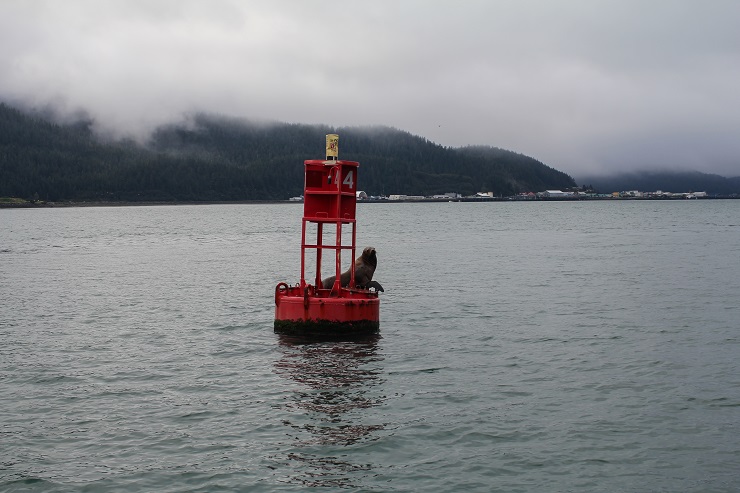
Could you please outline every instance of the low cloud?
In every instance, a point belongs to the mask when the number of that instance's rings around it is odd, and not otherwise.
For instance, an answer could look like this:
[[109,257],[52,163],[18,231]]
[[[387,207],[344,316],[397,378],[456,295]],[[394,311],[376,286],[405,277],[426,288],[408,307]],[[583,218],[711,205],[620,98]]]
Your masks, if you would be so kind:
[[311,2],[283,1],[109,0],[5,0],[0,6],[0,98],[39,107],[54,105],[61,113],[87,112],[102,133],[142,137],[158,125],[181,120],[185,114],[203,111],[250,118],[336,125],[391,125],[447,146],[490,144],[526,154],[573,175],[645,169],[689,169],[740,176],[740,95],[735,86],[740,78],[740,35],[735,25],[740,15],[740,2],[717,0],[705,4],[682,0],[633,1],[505,1]]

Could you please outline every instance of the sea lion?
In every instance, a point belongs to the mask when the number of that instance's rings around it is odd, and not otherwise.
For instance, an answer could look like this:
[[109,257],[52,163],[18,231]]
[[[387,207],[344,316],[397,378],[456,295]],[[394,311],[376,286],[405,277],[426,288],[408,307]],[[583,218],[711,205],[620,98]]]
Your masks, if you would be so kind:
[[[377,265],[376,249],[372,247],[366,247],[363,251],[362,255],[355,260],[354,265],[355,286],[359,288],[366,288],[371,281]],[[340,275],[340,282],[342,287],[348,287],[350,280],[351,272],[349,269]],[[331,289],[335,282],[336,276],[330,276],[321,281],[323,289]],[[378,290],[382,291],[382,287],[378,288],[380,285],[376,282],[371,286]]]

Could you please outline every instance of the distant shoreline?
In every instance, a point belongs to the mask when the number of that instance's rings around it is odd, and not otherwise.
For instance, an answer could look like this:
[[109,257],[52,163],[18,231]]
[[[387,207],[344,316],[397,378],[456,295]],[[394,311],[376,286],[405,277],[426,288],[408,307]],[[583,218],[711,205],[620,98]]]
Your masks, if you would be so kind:
[[[302,201],[280,200],[244,200],[242,201],[121,201],[75,201],[53,202],[0,202],[0,209],[26,209],[49,208],[94,207],[121,207],[144,206],[223,205],[249,205],[272,204],[302,204]],[[592,201],[687,201],[700,200],[727,200],[740,199],[740,196],[709,196],[689,199],[684,198],[650,197],[557,197],[530,199],[502,198],[482,198],[418,199],[388,200],[358,200],[357,202],[363,204],[423,203],[466,202],[569,202]]]
[[37,208],[60,208],[83,207],[119,207],[142,206],[170,206],[197,205],[262,204],[283,204],[294,203],[287,200],[247,200],[243,201],[74,201],[52,202],[16,202],[8,203],[0,202],[0,209]]

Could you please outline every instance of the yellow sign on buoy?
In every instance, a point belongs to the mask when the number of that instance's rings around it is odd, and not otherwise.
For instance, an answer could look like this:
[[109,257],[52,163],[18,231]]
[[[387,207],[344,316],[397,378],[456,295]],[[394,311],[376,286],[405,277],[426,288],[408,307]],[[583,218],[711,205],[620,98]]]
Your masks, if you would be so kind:
[[326,161],[332,160],[336,161],[338,158],[338,144],[339,138],[338,134],[326,134]]

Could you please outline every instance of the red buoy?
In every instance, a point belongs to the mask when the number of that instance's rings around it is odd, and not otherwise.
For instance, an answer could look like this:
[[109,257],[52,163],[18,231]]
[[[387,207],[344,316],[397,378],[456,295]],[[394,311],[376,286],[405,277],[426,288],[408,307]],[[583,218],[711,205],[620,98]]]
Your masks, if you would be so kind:
[[[308,336],[330,336],[351,337],[377,333],[379,329],[379,312],[380,302],[377,291],[355,286],[354,260],[356,256],[356,198],[359,162],[338,160],[338,136],[330,133],[327,137],[327,160],[305,160],[304,201],[301,241],[301,269],[300,282],[292,286],[284,282],[278,283],[275,289],[275,332]],[[334,267],[330,272],[335,276],[333,286],[322,287],[321,271],[323,255],[327,251],[333,255]],[[315,252],[316,272],[312,284],[306,281],[307,252]],[[350,254],[349,283],[343,287],[341,280],[342,252]],[[316,241],[307,239],[309,228],[316,231]],[[350,244],[344,244],[346,230],[351,228]]]

